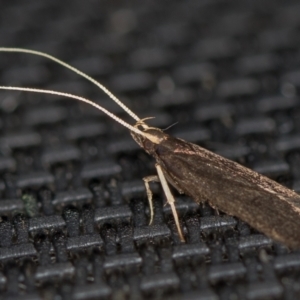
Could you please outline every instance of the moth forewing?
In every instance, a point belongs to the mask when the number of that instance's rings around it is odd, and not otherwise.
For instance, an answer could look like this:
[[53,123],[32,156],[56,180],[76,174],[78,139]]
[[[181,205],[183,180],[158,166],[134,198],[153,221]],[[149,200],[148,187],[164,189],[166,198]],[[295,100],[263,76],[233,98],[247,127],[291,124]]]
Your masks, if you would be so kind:
[[262,175],[259,174],[237,163],[224,158],[201,147],[173,137],[169,136],[165,134],[165,138],[156,148],[156,159],[165,171],[177,189],[192,197],[198,203],[208,201],[211,206],[230,215],[237,217],[246,222],[259,231],[264,233],[275,240],[279,241],[292,248],[300,248],[300,196],[295,192]]

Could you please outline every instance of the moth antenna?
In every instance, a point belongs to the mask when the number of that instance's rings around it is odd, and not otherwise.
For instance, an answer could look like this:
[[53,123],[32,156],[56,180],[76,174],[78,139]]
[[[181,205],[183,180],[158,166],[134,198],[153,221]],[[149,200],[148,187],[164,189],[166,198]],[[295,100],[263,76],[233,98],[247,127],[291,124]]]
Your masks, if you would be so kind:
[[17,53],[15,52],[30,54],[38,56],[41,56],[53,61],[61,65],[86,79],[91,82],[98,87],[111,99],[115,102],[127,113],[134,119],[139,122],[140,118],[134,113],[124,104],[109,90],[103,85],[102,84],[83,72],[61,60],[55,57],[43,52],[28,49],[22,48],[18,48],[0,47],[0,52],[12,52]]
[[162,130],[162,131],[166,131],[174,126],[178,124],[178,121],[174,123],[163,129]]
[[130,130],[136,133],[145,137],[151,141],[157,144],[159,143],[159,141],[156,137],[146,133],[131,125],[127,123],[115,115],[96,103],[89,99],[72,94],[52,90],[23,87],[7,86],[0,86],[1,91],[2,90],[8,90],[19,91],[30,92],[47,94],[56,95],[60,96],[77,100],[88,104],[96,108],[104,113],[114,120]]

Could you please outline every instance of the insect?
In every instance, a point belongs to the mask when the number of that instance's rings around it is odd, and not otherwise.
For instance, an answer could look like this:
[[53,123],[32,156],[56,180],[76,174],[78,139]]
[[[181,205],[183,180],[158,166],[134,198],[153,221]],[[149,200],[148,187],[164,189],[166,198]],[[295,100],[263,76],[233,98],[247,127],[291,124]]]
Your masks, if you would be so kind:
[[134,140],[149,154],[156,160],[157,175],[144,178],[150,209],[150,223],[152,223],[154,213],[152,202],[152,193],[149,187],[149,181],[160,181],[168,203],[170,205],[181,241],[185,240],[180,224],[175,205],[175,200],[169,188],[169,183],[181,193],[185,193],[191,197],[198,203],[207,202],[213,207],[228,214],[239,218],[258,230],[277,241],[281,242],[291,248],[300,248],[300,196],[295,192],[266,177],[259,174],[237,163],[224,158],[199,146],[171,136],[156,128],[150,127],[145,123],[145,119],[141,120],[118,99],[102,85],[87,75],[59,60],[47,54],[26,49],[0,48],[0,51],[11,52],[23,52],[43,56],[65,66],[80,75],[91,81],[99,87],[137,121],[133,127],[92,101],[75,95],[49,90],[45,90],[30,88],[0,86],[0,89],[26,91],[59,95],[85,102],[99,109],[118,122],[129,129]]

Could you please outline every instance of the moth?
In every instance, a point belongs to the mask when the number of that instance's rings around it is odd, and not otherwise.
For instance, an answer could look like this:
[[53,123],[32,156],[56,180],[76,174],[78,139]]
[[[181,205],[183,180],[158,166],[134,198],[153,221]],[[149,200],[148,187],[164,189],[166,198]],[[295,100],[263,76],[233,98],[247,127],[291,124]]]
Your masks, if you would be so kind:
[[136,120],[135,127],[128,124],[94,102],[85,98],[70,94],[55,91],[30,88],[0,86],[0,89],[45,93],[58,95],[85,102],[104,112],[113,119],[129,129],[134,140],[150,155],[154,157],[156,164],[157,175],[144,178],[145,185],[150,207],[150,224],[154,214],[152,200],[152,193],[149,186],[149,181],[160,181],[168,203],[170,205],[181,241],[185,241],[184,235],[181,228],[175,205],[175,200],[169,188],[169,184],[182,193],[190,196],[198,203],[207,202],[214,208],[241,219],[259,231],[291,248],[300,248],[300,196],[295,192],[266,177],[255,172],[237,163],[222,157],[199,146],[169,135],[157,128],[150,127],[138,117],[104,86],[87,75],[71,66],[47,54],[27,49],[11,48],[0,48],[1,52],[22,52],[46,57],[66,67],[94,83]]

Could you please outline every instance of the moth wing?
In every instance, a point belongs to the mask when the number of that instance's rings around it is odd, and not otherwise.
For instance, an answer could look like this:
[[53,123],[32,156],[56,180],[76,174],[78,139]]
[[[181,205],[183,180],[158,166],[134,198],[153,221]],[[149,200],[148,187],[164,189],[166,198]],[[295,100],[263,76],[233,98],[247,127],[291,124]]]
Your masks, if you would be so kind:
[[159,162],[167,174],[175,184],[175,186],[182,190],[193,198],[196,202],[207,201],[214,207],[226,213],[237,217],[248,223],[258,230],[292,247],[300,247],[300,196],[296,193],[270,179],[255,172],[237,163],[224,158],[201,147],[178,139],[172,138],[172,140],[165,141],[159,150]]

